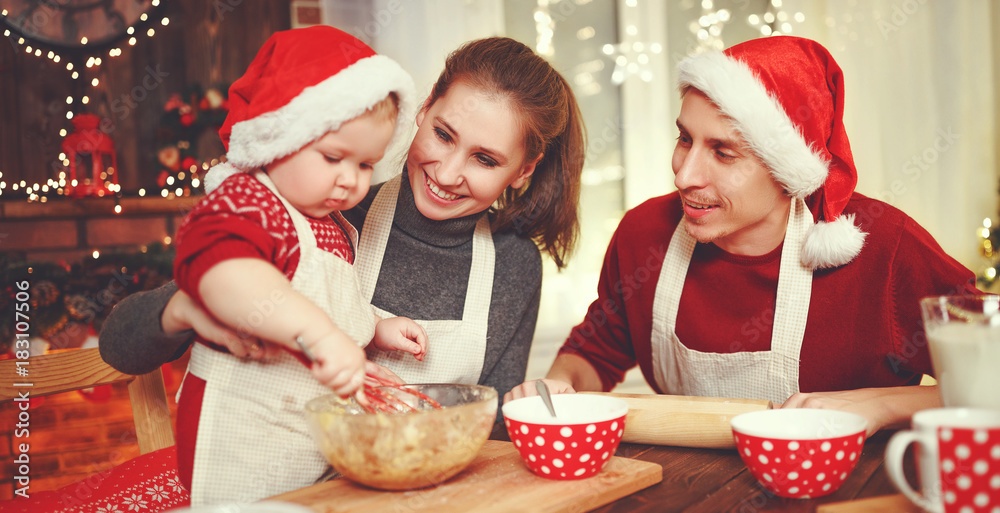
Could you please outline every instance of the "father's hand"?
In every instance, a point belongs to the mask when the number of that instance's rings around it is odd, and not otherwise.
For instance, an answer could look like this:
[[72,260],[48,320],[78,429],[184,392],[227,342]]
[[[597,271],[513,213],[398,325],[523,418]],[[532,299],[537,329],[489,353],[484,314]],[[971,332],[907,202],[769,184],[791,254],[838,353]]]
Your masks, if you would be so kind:
[[800,393],[793,395],[780,406],[784,408],[813,408],[842,410],[858,414],[866,418],[868,422],[867,435],[871,435],[883,428],[896,428],[906,426],[914,412],[924,409],[942,406],[938,386],[901,386],[899,387],[871,388],[853,390],[809,393]]

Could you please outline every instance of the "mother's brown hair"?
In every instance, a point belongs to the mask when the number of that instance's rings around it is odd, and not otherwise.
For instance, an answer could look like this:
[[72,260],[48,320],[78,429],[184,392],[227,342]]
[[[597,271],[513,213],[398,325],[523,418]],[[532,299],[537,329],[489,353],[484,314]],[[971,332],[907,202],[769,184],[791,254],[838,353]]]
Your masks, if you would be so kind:
[[452,84],[461,81],[485,92],[507,100],[519,112],[524,136],[525,159],[530,160],[543,153],[527,186],[521,189],[507,188],[494,205],[493,229],[497,231],[511,229],[528,236],[562,268],[572,251],[579,234],[578,208],[581,176],[585,152],[584,126],[577,102],[566,80],[546,61],[525,45],[510,38],[494,37],[468,42],[451,54],[446,61],[444,70],[435,84],[425,108],[444,96]]

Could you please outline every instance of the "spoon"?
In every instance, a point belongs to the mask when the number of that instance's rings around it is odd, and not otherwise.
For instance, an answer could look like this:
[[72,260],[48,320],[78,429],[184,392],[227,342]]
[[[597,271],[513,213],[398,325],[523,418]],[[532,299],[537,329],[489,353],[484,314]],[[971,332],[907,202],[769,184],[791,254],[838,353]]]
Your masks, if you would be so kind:
[[550,394],[546,384],[545,384],[543,380],[536,380],[535,383],[536,390],[550,413],[552,417],[556,417],[556,415]]

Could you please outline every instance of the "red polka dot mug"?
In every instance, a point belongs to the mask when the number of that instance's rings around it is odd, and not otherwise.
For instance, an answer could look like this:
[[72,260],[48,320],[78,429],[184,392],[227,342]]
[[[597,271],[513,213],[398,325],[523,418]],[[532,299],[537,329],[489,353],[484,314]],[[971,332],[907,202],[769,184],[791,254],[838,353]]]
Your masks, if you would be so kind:
[[867,421],[859,415],[835,410],[811,409],[776,409],[750,412],[732,417],[731,423],[737,450],[750,471],[763,487],[778,496],[792,498],[815,498],[833,493],[841,486],[858,462],[865,439]]
[[[886,450],[886,468],[896,487],[913,502],[925,510],[935,513],[992,513],[1000,510],[1000,410],[965,408],[938,408],[920,411],[912,417],[912,430],[898,432],[891,438]],[[920,487],[919,493],[911,487],[903,472],[903,456],[909,444],[917,444]]]
[[509,437],[529,470],[542,477],[559,480],[583,479],[598,474],[617,449],[622,437],[628,406],[626,402],[618,398],[586,394],[556,394],[551,397],[557,415],[553,418],[539,396],[526,397],[503,404],[502,412]]

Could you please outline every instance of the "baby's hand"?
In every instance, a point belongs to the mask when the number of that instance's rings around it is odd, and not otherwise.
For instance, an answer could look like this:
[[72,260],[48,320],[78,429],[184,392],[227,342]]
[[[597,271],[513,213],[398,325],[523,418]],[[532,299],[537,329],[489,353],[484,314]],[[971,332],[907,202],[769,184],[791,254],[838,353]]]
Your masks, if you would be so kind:
[[423,328],[413,320],[405,317],[394,317],[381,320],[376,324],[375,334],[373,342],[376,348],[385,351],[403,351],[413,354],[416,359],[422,361],[426,354],[427,348],[427,337]]
[[313,356],[315,360],[311,368],[312,373],[316,379],[342,397],[350,396],[360,389],[364,382],[366,372],[365,367],[366,357],[363,349],[359,347],[355,341],[346,335],[343,331],[336,330],[313,342],[305,342]]

